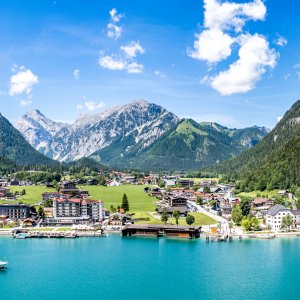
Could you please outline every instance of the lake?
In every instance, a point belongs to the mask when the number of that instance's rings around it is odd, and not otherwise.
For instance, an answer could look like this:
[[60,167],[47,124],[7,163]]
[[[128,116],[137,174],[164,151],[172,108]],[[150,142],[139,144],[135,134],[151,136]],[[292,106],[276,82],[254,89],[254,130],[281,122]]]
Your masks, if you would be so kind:
[[216,242],[206,243],[204,239],[196,240],[181,240],[129,237],[112,236],[105,238],[54,239],[35,239],[17,240],[10,237],[0,237],[0,258],[7,258],[9,269],[0,272],[0,299],[129,299],[133,300],[142,299],[244,299],[298,299],[300,292],[300,238],[283,238],[271,240],[248,240],[228,242]]

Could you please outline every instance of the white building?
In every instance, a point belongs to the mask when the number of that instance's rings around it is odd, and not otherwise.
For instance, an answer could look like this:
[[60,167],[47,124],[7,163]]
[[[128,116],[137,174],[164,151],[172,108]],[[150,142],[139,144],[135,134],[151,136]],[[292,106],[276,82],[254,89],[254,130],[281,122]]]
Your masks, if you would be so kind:
[[282,222],[282,218],[288,215],[290,215],[296,223],[296,217],[294,213],[287,208],[282,205],[278,204],[276,204],[276,205],[272,207],[267,211],[265,216],[266,218],[266,225],[270,226],[273,232],[274,231],[280,231],[281,229]]
[[103,202],[94,200],[70,199],[53,199],[53,218],[62,218],[67,219],[65,218],[80,219],[90,219],[94,221],[102,221],[104,216],[103,211]]

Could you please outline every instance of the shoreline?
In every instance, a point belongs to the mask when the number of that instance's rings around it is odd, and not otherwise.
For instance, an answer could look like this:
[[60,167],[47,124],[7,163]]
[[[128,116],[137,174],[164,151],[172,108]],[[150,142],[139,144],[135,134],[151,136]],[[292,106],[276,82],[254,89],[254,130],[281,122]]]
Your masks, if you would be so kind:
[[[266,234],[266,233],[260,234],[262,233],[251,233],[235,234],[237,233],[231,234],[210,234],[203,231],[198,239],[205,239],[209,238],[209,241],[213,241],[213,239],[218,237],[227,236],[231,238],[229,239],[235,240],[240,239],[238,240],[251,239],[274,239],[284,237],[300,237],[300,232],[279,232],[275,233],[271,232]],[[76,233],[78,237],[98,237],[101,235],[96,234],[95,235],[96,231],[78,231]],[[29,233],[36,234],[46,235],[50,235],[54,233],[53,229],[51,230],[41,230],[43,231],[35,230],[30,230]],[[120,235],[121,237],[121,231],[110,230],[106,230],[101,236]],[[0,229],[0,236],[9,236],[14,237],[11,231],[14,229]],[[60,232],[61,233],[72,232],[70,231],[56,231],[56,233]],[[273,236],[275,237],[265,237],[267,235]],[[35,238],[35,236],[31,236],[33,237],[28,238]],[[185,238],[178,238],[181,239],[187,239]]]

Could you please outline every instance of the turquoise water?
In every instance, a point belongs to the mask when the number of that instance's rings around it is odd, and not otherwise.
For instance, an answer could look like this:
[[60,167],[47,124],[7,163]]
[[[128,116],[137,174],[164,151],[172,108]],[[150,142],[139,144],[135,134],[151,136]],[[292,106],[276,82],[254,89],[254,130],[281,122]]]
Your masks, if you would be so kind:
[[195,240],[189,241],[147,238],[122,238],[118,236],[111,236],[106,238],[54,239],[34,239],[18,240],[7,237],[0,237],[0,258],[5,256],[9,262],[9,269],[0,272],[0,299],[129,299],[133,300],[162,299],[284,299],[300,299],[300,238],[291,238],[268,240],[249,240],[207,244],[204,240]]

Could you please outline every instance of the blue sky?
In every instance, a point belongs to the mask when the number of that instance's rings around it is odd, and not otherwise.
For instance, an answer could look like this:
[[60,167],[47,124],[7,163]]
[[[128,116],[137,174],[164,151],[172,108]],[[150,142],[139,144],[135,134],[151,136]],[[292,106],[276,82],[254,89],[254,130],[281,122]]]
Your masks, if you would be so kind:
[[52,120],[73,121],[81,113],[96,113],[108,107],[126,103],[141,98],[163,106],[181,117],[191,117],[199,121],[215,121],[230,127],[242,127],[256,125],[273,127],[280,116],[299,98],[300,76],[300,23],[298,16],[300,2],[288,0],[283,4],[275,0],[233,1],[203,0],[175,0],[169,1],[147,0],[75,0],[28,0],[8,1],[0,0],[0,95],[1,113],[14,123],[24,112],[37,108]]

